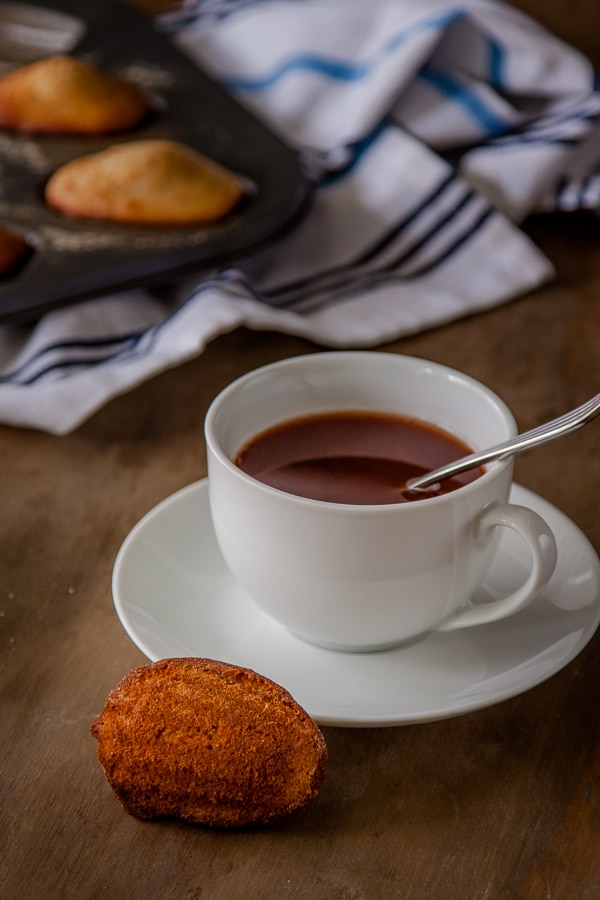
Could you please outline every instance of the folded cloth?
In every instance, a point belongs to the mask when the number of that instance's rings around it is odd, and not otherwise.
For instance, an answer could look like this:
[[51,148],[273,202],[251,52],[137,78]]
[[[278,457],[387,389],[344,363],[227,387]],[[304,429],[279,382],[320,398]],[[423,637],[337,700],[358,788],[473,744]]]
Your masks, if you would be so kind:
[[519,224],[532,212],[600,208],[600,95],[592,66],[584,56],[511,7],[487,0],[228,0],[190,2],[158,19],[158,26],[183,50],[297,150],[314,193],[308,213],[288,236],[254,257],[166,294],[140,290],[84,302],[48,313],[32,327],[2,325],[0,329],[0,421],[61,434],[71,431],[107,401],[165,369],[198,355],[213,337],[242,325],[302,336],[329,348],[368,347],[504,303],[533,289],[554,276],[552,264],[523,233]]

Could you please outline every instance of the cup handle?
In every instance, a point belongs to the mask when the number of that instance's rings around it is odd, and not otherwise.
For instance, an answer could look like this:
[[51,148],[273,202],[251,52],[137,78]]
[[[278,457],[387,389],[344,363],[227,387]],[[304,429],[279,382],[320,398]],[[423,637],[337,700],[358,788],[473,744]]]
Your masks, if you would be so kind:
[[548,582],[555,568],[557,559],[557,547],[554,535],[542,517],[529,508],[509,503],[497,503],[486,507],[481,514],[475,526],[475,536],[478,542],[484,545],[488,543],[494,528],[498,526],[510,527],[521,536],[528,545],[532,560],[532,569],[524,584],[508,596],[488,604],[476,605],[467,603],[438,627],[438,631],[447,631],[494,622],[518,612],[532,600],[536,592]]

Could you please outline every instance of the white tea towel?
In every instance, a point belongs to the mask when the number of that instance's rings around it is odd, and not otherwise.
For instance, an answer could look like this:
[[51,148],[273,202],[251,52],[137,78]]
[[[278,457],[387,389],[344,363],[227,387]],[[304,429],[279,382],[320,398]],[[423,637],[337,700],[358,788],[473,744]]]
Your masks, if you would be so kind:
[[520,296],[552,278],[554,268],[518,227],[531,212],[600,207],[600,96],[592,66],[585,57],[509,6],[485,0],[205,0],[186,4],[159,19],[159,26],[172,40],[297,150],[312,185],[313,200],[306,216],[285,239],[249,260],[165,295],[143,290],[92,300],[47,313],[34,327],[0,326],[0,421],[61,434],[69,432],[107,401],[165,369],[197,355],[217,335],[242,325],[302,336],[329,348],[366,347],[442,324]]

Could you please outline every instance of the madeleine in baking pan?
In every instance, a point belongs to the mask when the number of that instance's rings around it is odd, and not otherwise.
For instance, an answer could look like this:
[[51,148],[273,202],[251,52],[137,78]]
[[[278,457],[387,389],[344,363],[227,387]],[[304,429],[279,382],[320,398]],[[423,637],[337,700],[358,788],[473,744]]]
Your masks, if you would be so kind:
[[67,134],[98,134],[126,131],[137,125],[147,114],[151,105],[144,93],[133,84],[122,78],[100,70],[74,57],[67,55],[55,55],[11,71],[0,78],[0,127],[19,132]]
[[113,146],[97,153],[71,160],[56,171],[46,184],[45,199],[49,206],[69,216],[123,223],[157,225],[190,225],[209,222],[222,218],[236,206],[243,194],[242,182],[233,173],[184,144],[172,140],[156,139],[136,141]]
[[0,226],[0,277],[11,274],[20,266],[31,253],[31,248],[25,239],[11,230],[1,225]]

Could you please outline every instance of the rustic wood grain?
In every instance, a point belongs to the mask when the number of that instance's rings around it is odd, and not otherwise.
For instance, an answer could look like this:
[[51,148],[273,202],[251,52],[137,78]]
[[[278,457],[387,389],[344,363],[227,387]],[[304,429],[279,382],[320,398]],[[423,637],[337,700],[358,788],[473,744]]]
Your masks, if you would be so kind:
[[[125,815],[104,780],[88,725],[117,681],[144,658],[122,630],[112,607],[110,579],[115,554],[132,525],[160,499],[206,474],[201,422],[211,399],[227,382],[262,363],[316,349],[306,341],[241,329],[212,341],[203,355],[114,400],[70,436],[59,438],[0,426],[0,897],[10,900],[113,898],[117,900],[269,900],[274,897],[301,900],[515,900],[595,900],[600,894],[600,657],[598,636],[565,670],[535,689],[485,710],[445,721],[390,729],[324,729],[330,753],[328,776],[318,800],[303,814],[266,829],[225,832],[175,823],[143,823]],[[600,222],[589,216],[539,218],[526,224],[528,232],[557,265],[555,282],[503,307],[381,348],[430,358],[462,369],[489,384],[511,405],[522,428],[530,427],[600,391]],[[600,464],[598,426],[593,426],[517,460],[517,481],[543,495],[570,516],[600,551]],[[596,1],[519,3],[586,50],[597,50]]]

